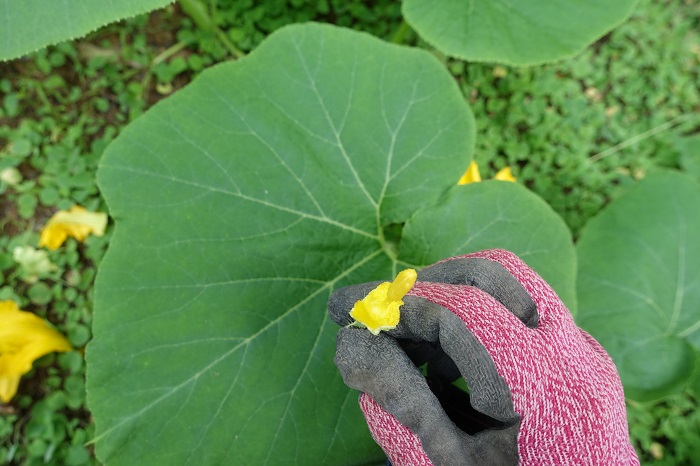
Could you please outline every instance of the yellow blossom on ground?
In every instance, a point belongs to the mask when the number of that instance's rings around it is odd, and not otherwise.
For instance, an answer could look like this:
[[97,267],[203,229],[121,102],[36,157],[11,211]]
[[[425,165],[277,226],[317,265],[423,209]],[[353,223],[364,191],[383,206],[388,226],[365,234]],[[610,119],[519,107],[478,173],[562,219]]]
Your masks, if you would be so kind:
[[66,338],[54,329],[44,320],[32,313],[20,310],[14,301],[0,301],[0,401],[7,403],[14,396],[17,390],[21,376],[31,370],[33,361],[51,352],[58,351],[70,351],[72,347]]
[[350,316],[355,319],[356,323],[366,327],[372,334],[377,335],[383,330],[390,330],[396,327],[400,318],[400,308],[404,303],[402,299],[414,285],[418,275],[414,269],[406,269],[398,274],[394,282],[384,282],[371,291],[363,300],[357,301],[350,312]]
[[[458,182],[458,185],[468,184],[482,181],[479,171],[477,163],[473,160],[466,171]],[[510,167],[505,167],[497,172],[493,179],[496,180],[503,181],[516,182],[516,179],[513,175]]]
[[462,185],[482,181],[479,171],[478,166],[476,162],[472,160],[469,166],[463,175],[458,182],[458,185]]
[[512,182],[516,182],[516,178],[513,176],[512,171],[510,167],[505,167],[497,172],[493,179],[496,180]]
[[51,217],[42,230],[38,247],[46,246],[49,250],[54,250],[61,246],[69,236],[83,242],[90,233],[100,237],[104,234],[107,223],[107,214],[99,212],[88,212],[85,208],[78,206],[74,206],[68,211],[59,211]]

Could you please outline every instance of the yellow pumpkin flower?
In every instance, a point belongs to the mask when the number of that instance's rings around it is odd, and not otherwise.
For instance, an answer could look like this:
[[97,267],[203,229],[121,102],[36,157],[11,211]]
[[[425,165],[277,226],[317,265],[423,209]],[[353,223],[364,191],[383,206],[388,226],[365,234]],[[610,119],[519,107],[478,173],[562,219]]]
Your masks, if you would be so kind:
[[21,376],[31,370],[33,361],[51,352],[57,351],[61,352],[70,351],[72,347],[66,338],[54,329],[45,321],[33,313],[21,311],[14,301],[0,301],[0,401],[7,403],[16,393]]
[[462,185],[482,181],[482,179],[479,172],[478,165],[475,161],[472,160],[469,166],[463,175],[458,182],[458,185]]
[[400,308],[404,303],[402,299],[414,285],[418,275],[414,269],[406,269],[398,274],[393,282],[384,282],[371,291],[363,300],[357,301],[350,312],[350,316],[355,319],[355,325],[365,326],[373,335],[378,335],[380,331],[394,329],[400,320]]
[[68,211],[59,211],[51,217],[42,230],[38,247],[46,246],[49,250],[55,250],[62,245],[69,236],[70,236],[82,242],[90,233],[100,237],[104,234],[107,222],[107,214],[98,212],[88,212],[85,208],[75,205]]
[[493,179],[496,180],[512,182],[516,182],[516,178],[513,176],[512,171],[510,167],[505,167],[497,172]]
[[[468,184],[482,181],[479,171],[477,163],[473,160],[464,174],[458,182],[458,185]],[[505,167],[497,172],[493,179],[496,180],[503,181],[516,182],[516,178],[513,175],[510,167]]]

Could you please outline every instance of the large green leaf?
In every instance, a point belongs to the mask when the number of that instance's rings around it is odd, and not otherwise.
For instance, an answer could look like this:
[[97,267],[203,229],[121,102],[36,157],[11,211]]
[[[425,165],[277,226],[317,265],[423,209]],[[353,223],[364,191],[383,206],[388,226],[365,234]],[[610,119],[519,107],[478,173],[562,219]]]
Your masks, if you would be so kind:
[[[366,464],[384,457],[369,435],[357,405],[357,394],[346,388],[332,363],[337,327],[327,318],[326,300],[335,288],[352,283],[391,278],[399,265],[395,255],[396,231],[415,212],[434,203],[455,183],[470,161],[473,144],[474,121],[453,79],[429,53],[386,44],[368,35],[312,24],[285,28],[272,35],[247,58],[210,69],[188,87],[159,104],[128,127],[104,154],[98,180],[117,227],[97,278],[93,341],[88,348],[88,398],[97,426],[97,457],[109,464]],[[511,221],[499,217],[494,225]]]
[[627,397],[642,401],[661,397],[678,390],[689,382],[700,351],[700,222],[700,185],[688,176],[673,172],[663,172],[650,176],[633,187],[625,195],[614,202],[584,228],[577,246],[580,267],[578,280],[579,324],[602,343],[617,364]]
[[506,246],[536,271],[552,286],[573,313],[576,309],[575,281],[576,269],[576,257],[570,233],[564,221],[538,196],[518,184],[500,181],[488,181],[462,186],[455,186],[438,205],[420,210],[407,222],[401,248],[401,258],[421,266],[431,264],[443,258],[478,250]]
[[0,16],[2,23],[0,30],[0,61],[12,59],[37,50],[51,44],[80,37],[106,24],[163,7],[173,0],[85,0],[67,1],[45,0],[0,0]]
[[549,62],[573,56],[627,18],[638,0],[583,0],[573,1],[551,0],[494,0],[490,1],[460,0],[404,0],[402,6],[404,16],[409,24],[427,41],[446,54],[471,61],[485,61],[519,65],[527,65]]

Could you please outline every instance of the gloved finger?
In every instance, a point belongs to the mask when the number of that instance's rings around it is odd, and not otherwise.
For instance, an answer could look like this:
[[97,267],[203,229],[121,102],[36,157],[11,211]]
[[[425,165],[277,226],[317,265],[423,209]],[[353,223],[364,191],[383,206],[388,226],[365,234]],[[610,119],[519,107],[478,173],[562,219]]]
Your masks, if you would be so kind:
[[443,262],[465,259],[484,259],[501,264],[523,287],[537,306],[538,324],[537,328],[571,328],[575,325],[571,313],[561,301],[552,288],[543,278],[514,253],[501,249],[490,249],[448,259]]
[[512,312],[527,326],[536,329],[538,321],[537,307],[530,295],[517,279],[499,263],[491,260],[480,258],[459,258],[445,261],[429,266],[418,272],[418,280],[422,282],[433,282],[457,285],[465,285],[474,286],[488,293]]
[[[527,291],[515,277],[498,262],[482,258],[459,258],[445,261],[429,266],[418,272],[418,281],[474,286],[489,294],[502,304],[520,319],[526,325],[531,328],[537,327],[538,318],[537,307]],[[335,291],[331,296],[328,303],[329,314],[335,322],[343,326],[350,324],[353,320],[348,314],[356,302],[362,299],[382,281],[377,281],[345,287]]]
[[[393,337],[415,341],[413,345],[406,341],[401,341],[402,346],[416,366],[420,366],[428,362],[429,375],[448,381],[456,380],[461,375],[451,358],[446,355],[438,343],[437,333],[431,336],[418,334],[414,331],[403,332],[405,318],[417,317],[417,321],[410,327],[417,330],[422,324],[421,319],[434,319],[432,309],[443,308],[429,301],[408,295],[403,298],[405,304],[401,308],[401,316],[397,328],[389,332]],[[473,281],[500,295],[504,294],[503,290],[514,289],[516,293],[521,294],[521,300],[517,301],[504,298],[511,305],[513,314],[522,316],[531,322],[536,321],[537,313],[534,304],[530,299],[529,305],[522,295],[530,297],[514,277],[498,263],[482,259],[467,259],[470,263],[476,261],[482,270],[496,271],[489,275],[485,273],[477,274],[477,279]],[[331,295],[328,302],[328,310],[331,317],[338,325],[345,326],[351,324],[353,320],[349,313],[356,302],[362,299],[382,281],[375,281],[340,288]],[[453,274],[442,274],[443,278],[453,278],[458,281],[458,275],[465,276],[463,267],[445,267],[443,271],[453,271]],[[425,322],[424,329],[437,329],[436,322]],[[498,287],[494,284],[499,281],[507,282],[509,286]],[[433,272],[426,274],[427,278],[437,278]],[[476,270],[475,266],[471,265],[466,270]],[[454,260],[455,262],[463,264],[462,260]]]
[[[389,336],[399,339],[438,345],[443,353],[452,361],[471,389],[471,404],[476,410],[505,423],[512,423],[520,418],[514,410],[510,391],[505,381],[498,373],[490,355],[484,346],[474,337],[465,324],[458,316],[446,308],[423,298],[412,296],[406,296],[401,311],[401,317],[396,328],[387,332]],[[446,374],[437,374],[441,379],[448,381],[454,380],[454,372],[444,360]],[[442,358],[437,352],[434,357]]]
[[[437,376],[440,372],[440,379],[447,381],[453,381],[461,376],[456,366],[437,343],[432,343],[418,339],[414,340],[404,340],[399,342],[404,351],[417,367],[427,363],[432,376]],[[328,302],[328,311],[333,320],[341,326],[346,326],[353,322],[353,318],[348,315],[355,303],[363,298],[378,285],[383,282],[376,281],[344,287],[334,292]],[[405,296],[404,301],[408,299],[410,303],[412,298]]]
[[485,414],[481,413],[472,407],[469,394],[451,383],[462,376],[456,364],[444,351],[439,343],[423,342],[404,339],[398,339],[397,341],[404,352],[418,368],[425,365],[425,378],[430,389],[437,398],[450,419],[462,430],[469,434],[473,434],[486,429],[502,426],[502,423],[491,418]]
[[[335,362],[346,384],[369,395],[386,411],[394,416],[399,423],[407,427],[420,438],[423,449],[434,464],[466,464],[471,465],[502,464],[516,465],[518,460],[517,439],[520,417],[511,408],[511,412],[502,416],[502,428],[484,431],[472,436],[459,429],[449,418],[428,386],[426,381],[395,340],[386,334],[373,335],[364,329],[344,328],[338,332]],[[483,390],[488,391],[481,397],[506,398],[510,401],[510,393],[498,374],[488,353],[471,337],[472,343],[482,349],[469,361],[476,366],[469,374],[479,380],[474,384],[474,392]],[[464,324],[459,320],[460,326],[466,330]]]
[[399,339],[398,342],[404,351],[417,367],[427,365],[427,376],[434,379],[439,379],[445,382],[452,382],[461,377],[459,370],[453,361],[444,351],[438,343],[434,343],[422,341],[416,341],[404,339]]
[[[399,344],[407,355],[418,368],[427,364],[427,377],[446,383],[451,383],[462,376],[459,369],[452,359],[446,354],[439,342],[439,333],[428,329],[437,329],[437,315],[440,311],[441,307],[427,300],[405,295],[401,313],[402,319],[412,321],[402,323],[400,319],[396,329],[391,330],[388,334],[398,339]],[[419,326],[423,326],[422,331],[415,331]],[[427,319],[421,324],[420,319]]]

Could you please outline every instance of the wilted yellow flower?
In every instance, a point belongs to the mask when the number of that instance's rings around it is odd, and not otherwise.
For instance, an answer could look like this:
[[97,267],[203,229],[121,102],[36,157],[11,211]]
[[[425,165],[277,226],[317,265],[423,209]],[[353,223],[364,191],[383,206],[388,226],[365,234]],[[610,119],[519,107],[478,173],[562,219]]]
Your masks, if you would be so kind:
[[72,347],[66,338],[54,329],[44,320],[32,313],[20,310],[14,301],[0,301],[0,401],[7,402],[14,396],[17,390],[21,376],[31,370],[33,361],[46,354],[56,351],[70,351]]
[[38,250],[30,246],[16,246],[13,251],[13,260],[19,264],[19,270],[22,280],[28,283],[35,283],[41,277],[46,276],[59,268],[51,262],[46,251],[42,250]]
[[458,182],[458,185],[462,185],[482,181],[482,179],[479,172],[478,165],[475,161],[472,160],[469,166],[463,175]]
[[497,172],[493,179],[503,181],[516,182],[516,178],[513,176],[512,171],[510,167],[505,167]]
[[74,206],[68,211],[59,211],[51,217],[42,230],[38,247],[46,246],[49,250],[54,250],[61,246],[68,236],[70,236],[82,242],[91,233],[97,236],[103,236],[107,222],[107,214],[98,212],[88,212],[85,208],[78,206]]
[[19,184],[22,180],[22,175],[20,171],[14,167],[9,167],[0,171],[0,181],[4,182],[11,186],[15,186]]
[[393,282],[384,282],[371,291],[364,299],[356,302],[349,315],[357,321],[355,323],[366,327],[372,334],[377,335],[383,330],[390,330],[396,327],[400,318],[400,308],[404,303],[402,299],[414,285],[418,275],[414,269],[406,269],[398,274]]
[[[458,182],[458,185],[462,185],[482,181],[479,171],[477,163],[473,160],[464,174]],[[516,179],[513,175],[510,167],[505,167],[497,172],[493,179],[496,180],[503,181],[516,182]]]

